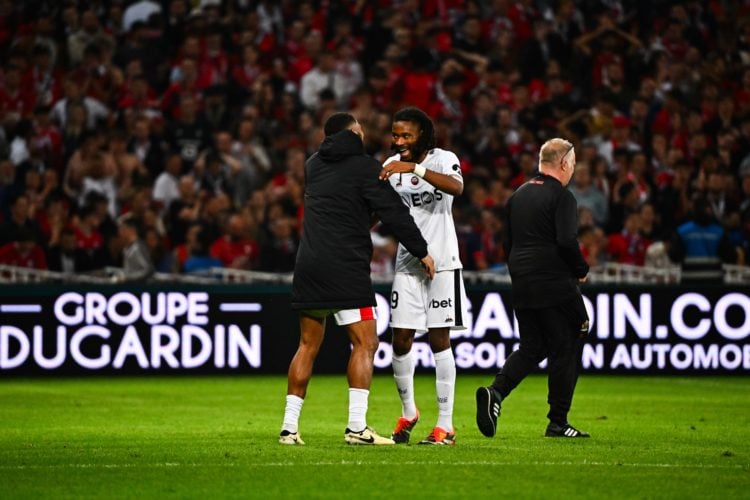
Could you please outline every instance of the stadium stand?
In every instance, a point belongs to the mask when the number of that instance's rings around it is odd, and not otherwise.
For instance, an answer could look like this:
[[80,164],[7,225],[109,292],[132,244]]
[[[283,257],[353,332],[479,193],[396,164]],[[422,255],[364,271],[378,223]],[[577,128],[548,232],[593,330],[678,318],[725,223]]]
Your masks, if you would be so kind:
[[[556,135],[573,141],[583,173],[571,184],[580,206],[581,243],[592,270],[592,282],[678,283],[682,264],[696,248],[681,244],[680,235],[709,233],[722,240],[721,251],[708,256],[723,266],[724,282],[747,283],[750,246],[750,76],[749,7],[738,2],[629,2],[621,0],[497,1],[367,1],[139,0],[5,2],[0,17],[0,272],[1,281],[117,280],[124,248],[117,228],[122,217],[135,219],[157,272],[153,279],[284,282],[293,268],[303,211],[304,159],[318,147],[323,120],[333,111],[350,109],[365,127],[367,151],[381,161],[390,155],[390,116],[403,105],[419,105],[434,119],[439,144],[459,155],[466,188],[453,207],[467,281],[492,283],[505,281],[503,206],[511,192],[534,171],[539,144]],[[386,228],[376,227],[378,247],[373,277],[386,283],[395,247]],[[208,271],[185,273],[185,262],[192,258]],[[696,206],[709,207],[702,220],[696,222]]]

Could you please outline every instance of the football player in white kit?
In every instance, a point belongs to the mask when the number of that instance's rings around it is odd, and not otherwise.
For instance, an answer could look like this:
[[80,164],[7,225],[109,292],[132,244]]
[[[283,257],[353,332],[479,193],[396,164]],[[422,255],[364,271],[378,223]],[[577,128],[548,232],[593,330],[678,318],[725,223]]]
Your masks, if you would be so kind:
[[420,444],[454,445],[455,433],[452,420],[456,371],[454,357],[450,341],[450,329],[464,329],[467,302],[461,274],[462,267],[452,213],[453,198],[463,192],[463,182],[458,158],[454,153],[435,147],[434,126],[429,117],[418,108],[410,107],[398,111],[394,117],[392,127],[393,148],[397,153],[385,161],[379,178],[388,180],[410,210],[412,216],[428,244],[429,252],[435,259],[435,276],[433,280],[424,279],[419,260],[410,255],[403,246],[399,245],[396,261],[396,271],[391,294],[391,325],[393,332],[393,367],[395,381],[402,404],[402,414],[396,424],[391,438],[397,443],[409,443],[410,434],[420,417],[415,403],[413,379],[415,364],[411,351],[416,331],[426,331],[436,365],[436,387],[439,416],[436,426]]

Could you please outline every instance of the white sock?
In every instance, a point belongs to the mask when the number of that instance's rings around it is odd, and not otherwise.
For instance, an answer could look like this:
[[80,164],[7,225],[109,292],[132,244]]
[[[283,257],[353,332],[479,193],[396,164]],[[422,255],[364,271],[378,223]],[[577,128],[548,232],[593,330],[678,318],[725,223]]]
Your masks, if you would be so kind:
[[286,404],[283,423],[282,426],[282,431],[285,430],[294,433],[298,432],[298,422],[304,400],[304,399],[294,395],[286,395]]
[[349,388],[349,417],[348,428],[352,431],[358,432],[367,427],[366,420],[366,416],[368,405],[369,390],[354,388]]
[[436,366],[436,389],[439,413],[437,425],[447,431],[453,431],[452,419],[454,399],[454,393],[456,374],[456,369],[454,355],[450,348],[438,353],[434,353],[434,357]]
[[392,357],[392,362],[394,378],[402,405],[402,416],[410,420],[417,416],[417,411],[414,398],[413,377],[415,368],[411,351],[401,356],[394,354]]

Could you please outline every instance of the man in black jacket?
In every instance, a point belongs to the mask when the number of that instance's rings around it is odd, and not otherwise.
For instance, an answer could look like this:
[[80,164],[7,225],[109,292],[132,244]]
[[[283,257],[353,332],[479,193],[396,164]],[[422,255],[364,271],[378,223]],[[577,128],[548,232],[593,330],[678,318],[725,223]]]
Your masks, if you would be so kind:
[[507,205],[507,219],[508,236],[506,253],[512,281],[512,302],[519,325],[520,347],[510,355],[490,387],[480,387],[476,393],[477,410],[476,419],[480,432],[488,437],[494,436],[502,400],[544,359],[548,358],[548,385],[549,423],[545,435],[549,437],[586,437],[590,435],[572,427],[567,420],[577,379],[582,340],[588,332],[588,318],[578,285],[586,280],[588,266],[583,258],[577,239],[577,203],[571,192],[565,188],[573,175],[576,161],[572,143],[555,137],[542,145],[539,155],[539,174],[519,188],[510,198]]
[[362,128],[352,116],[346,113],[334,113],[324,124],[325,138],[318,152],[306,161],[303,229],[295,266],[292,294],[292,308],[300,312],[300,344],[289,368],[285,415],[279,442],[292,445],[303,444],[298,432],[298,419],[311,375],[313,364],[323,340],[326,316],[333,315],[338,325],[345,326],[352,346],[347,372],[349,387],[349,422],[344,434],[346,443],[373,445],[394,444],[392,440],[378,435],[365,423],[374,356],[378,343],[375,318],[375,297],[370,276],[372,249],[370,230],[373,214],[378,217],[414,256],[419,258],[430,277],[434,277],[434,261],[428,254],[427,245],[402,200],[389,185],[379,181],[380,164],[364,152]]

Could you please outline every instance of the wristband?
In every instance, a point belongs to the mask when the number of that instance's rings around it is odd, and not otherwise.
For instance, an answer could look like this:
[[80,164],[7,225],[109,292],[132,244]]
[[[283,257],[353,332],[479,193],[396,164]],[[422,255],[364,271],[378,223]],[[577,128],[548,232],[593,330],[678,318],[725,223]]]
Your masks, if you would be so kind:
[[423,179],[426,173],[426,168],[419,164],[420,163],[415,163],[415,167],[414,168],[413,173]]

